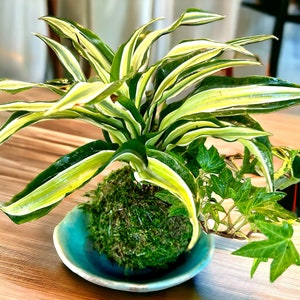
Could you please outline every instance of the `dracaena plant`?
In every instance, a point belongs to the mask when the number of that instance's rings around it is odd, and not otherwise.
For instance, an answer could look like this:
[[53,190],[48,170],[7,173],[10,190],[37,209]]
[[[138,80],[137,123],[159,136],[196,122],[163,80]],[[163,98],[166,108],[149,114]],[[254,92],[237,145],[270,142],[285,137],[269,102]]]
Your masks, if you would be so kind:
[[[297,219],[295,215],[283,209],[277,202],[285,194],[276,190],[299,181],[299,151],[281,147],[274,148],[269,141],[268,134],[250,114],[265,113],[288,107],[300,101],[300,86],[274,78],[253,76],[244,78],[236,78],[212,75],[228,68],[260,64],[256,57],[245,48],[247,44],[260,42],[273,37],[268,35],[262,35],[239,38],[224,43],[202,38],[182,41],[171,49],[166,55],[151,64],[151,48],[161,36],[171,33],[181,26],[199,25],[218,20],[223,16],[190,8],[168,27],[151,31],[151,25],[159,20],[155,19],[137,29],[115,52],[90,30],[74,22],[50,16],[42,18],[61,38],[71,40],[73,49],[69,49],[63,44],[44,36],[35,34],[54,51],[68,74],[67,78],[40,83],[29,83],[5,79],[0,82],[0,89],[5,92],[16,93],[35,87],[47,88],[58,94],[58,100],[49,102],[29,102],[17,101],[0,105],[0,109],[14,112],[1,129],[0,138],[3,142],[24,127],[48,119],[81,119],[102,129],[105,140],[95,140],[60,158],[28,184],[26,188],[0,207],[17,224],[37,219],[48,213],[66,196],[82,186],[115,161],[127,162],[133,170],[136,181],[160,187],[159,197],[165,197],[173,205],[174,211],[182,207],[192,224],[192,235],[187,249],[193,248],[203,230],[207,232],[220,232],[233,236],[247,236],[242,229],[249,224],[249,232],[258,230],[266,236],[266,240],[250,243],[234,253],[254,258],[252,274],[260,262],[272,259],[271,270],[271,281],[275,280],[290,264],[299,264],[299,255],[291,239],[293,231],[291,223]],[[206,140],[209,136],[229,142],[237,141],[244,147],[243,159],[221,155],[215,146],[207,147]],[[245,175],[250,173],[264,177],[267,185],[256,188]],[[83,57],[91,66],[94,76],[87,79],[79,64],[79,57]],[[274,169],[272,160],[275,155],[284,162],[278,171]],[[240,215],[233,220],[231,213],[237,209]],[[232,202],[231,206],[225,205],[229,198]]]

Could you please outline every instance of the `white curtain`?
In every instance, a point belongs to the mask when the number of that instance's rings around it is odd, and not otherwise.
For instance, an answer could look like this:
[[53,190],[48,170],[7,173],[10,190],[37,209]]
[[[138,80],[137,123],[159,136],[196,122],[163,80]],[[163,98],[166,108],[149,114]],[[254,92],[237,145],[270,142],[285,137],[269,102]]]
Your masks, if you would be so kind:
[[169,23],[173,21],[184,11],[189,8],[196,8],[226,16],[223,20],[207,24],[202,26],[188,27],[183,27],[177,30],[170,36],[160,42],[160,46],[158,55],[160,56],[164,54],[173,46],[182,40],[190,38],[207,38],[219,41],[227,41],[236,37],[236,32],[241,0],[187,0],[183,1],[177,0],[154,0],[154,17],[158,17],[165,16],[165,23]]
[[127,40],[132,32],[139,26],[156,17],[164,17],[164,20],[158,21],[157,26],[165,26],[174,20],[185,10],[190,7],[195,7],[227,16],[224,20],[203,26],[182,28],[172,36],[171,40],[164,39],[161,51],[165,50],[178,41],[186,38],[205,37],[221,41],[225,41],[234,38],[238,19],[241,0],[157,0],[78,0],[74,6],[74,0],[58,0],[58,16],[66,18],[70,18],[82,24],[91,28],[106,42],[115,50],[119,45]]
[[235,36],[241,0],[141,0],[78,0],[75,5],[73,0],[58,0],[58,15],[62,17],[68,17],[77,21],[93,30],[107,43],[115,50],[119,45],[127,40],[132,32],[139,26],[156,17],[164,17],[164,19],[156,23],[158,27],[166,26],[176,19],[187,8],[194,7],[227,16],[224,20],[202,26],[181,28],[170,37],[168,36],[161,39],[158,44],[157,51],[158,56],[165,54],[171,46],[183,39],[205,37],[222,41],[233,39]]
[[[236,29],[239,12],[240,0],[75,0],[57,0],[59,16],[72,19],[93,30],[107,43],[115,50],[119,45],[127,40],[134,29],[155,17],[165,17],[165,19],[157,22],[157,26],[164,26],[175,20],[186,8],[195,7],[228,16],[225,20],[197,27],[182,28],[171,37],[165,37],[159,41],[156,51],[156,56],[160,56],[166,53],[172,45],[183,39],[205,37],[222,41],[234,38]],[[0,0],[0,78],[5,77],[29,81],[43,81],[46,77],[49,70],[47,57],[48,53],[45,44],[31,33],[38,32],[47,35],[48,31],[45,23],[37,19],[47,13],[46,0]]]
[[38,20],[38,18],[46,14],[47,10],[46,1],[40,0],[0,0],[0,78],[10,78],[29,81],[39,82],[44,80],[47,66],[47,58],[48,52],[43,42],[33,35],[33,31],[48,35],[47,28],[44,22]]

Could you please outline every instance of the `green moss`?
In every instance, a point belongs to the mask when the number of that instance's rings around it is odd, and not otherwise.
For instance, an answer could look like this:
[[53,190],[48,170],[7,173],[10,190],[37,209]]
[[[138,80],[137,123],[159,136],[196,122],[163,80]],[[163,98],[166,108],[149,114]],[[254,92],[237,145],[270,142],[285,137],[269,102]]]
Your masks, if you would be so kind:
[[138,185],[132,178],[131,169],[127,166],[112,173],[94,190],[87,195],[90,199],[83,207],[90,217],[89,231],[96,250],[107,255],[107,257],[126,269],[135,270],[140,270],[145,268],[162,269],[167,267],[177,259],[187,248],[192,232],[192,228],[188,218],[184,216],[170,216],[169,211],[171,205],[155,197],[158,188],[150,185]]

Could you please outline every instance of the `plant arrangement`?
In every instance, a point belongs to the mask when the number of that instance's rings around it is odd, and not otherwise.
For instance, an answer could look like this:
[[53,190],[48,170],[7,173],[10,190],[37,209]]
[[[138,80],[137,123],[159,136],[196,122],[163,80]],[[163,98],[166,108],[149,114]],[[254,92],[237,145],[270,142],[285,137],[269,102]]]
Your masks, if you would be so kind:
[[[252,114],[267,113],[300,103],[300,86],[275,78],[256,76],[237,78],[218,75],[220,71],[239,66],[260,65],[258,58],[244,47],[249,44],[263,41],[275,37],[268,35],[261,35],[239,38],[224,43],[202,38],[182,41],[156,62],[151,63],[151,49],[158,39],[182,26],[195,26],[219,20],[222,16],[196,9],[188,9],[169,27],[151,31],[151,25],[159,19],[154,19],[139,28],[115,52],[90,30],[72,21],[48,16],[42,18],[61,39],[61,43],[36,33],[55,53],[67,72],[66,78],[53,80],[42,83],[33,83],[4,79],[0,81],[0,91],[15,93],[38,87],[49,89],[58,95],[58,100],[49,102],[31,102],[15,101],[0,105],[0,110],[13,112],[0,131],[0,139],[2,143],[24,127],[44,120],[55,119],[79,119],[95,125],[99,130],[99,139],[89,143],[60,158],[29,183],[24,189],[9,201],[1,205],[0,209],[16,223],[21,224],[41,217],[47,214],[69,194],[81,187],[115,161],[120,161],[124,166],[113,173],[88,194],[89,201],[80,206],[91,218],[89,229],[96,249],[129,269],[141,269],[148,266],[157,267],[151,260],[160,261],[163,267],[172,263],[184,252],[191,250],[203,234],[214,233],[236,238],[248,239],[249,243],[237,250],[233,254],[254,258],[252,276],[260,263],[271,260],[270,280],[274,281],[292,264],[300,264],[299,254],[292,240],[293,225],[298,219],[294,213],[286,210],[277,202],[285,196],[283,189],[300,181],[300,152],[296,150],[271,145],[269,135],[254,118]],[[229,143],[236,142],[243,146],[243,153],[229,156],[222,154],[217,146],[219,140]],[[86,60],[93,70],[93,76],[87,79],[80,66],[79,58]],[[265,238],[258,241],[251,241],[251,232],[260,232]],[[255,186],[252,176],[265,178],[264,186]],[[72,41],[72,49],[64,46],[63,39]],[[280,167],[275,169],[273,161],[275,157],[281,161]],[[172,256],[163,261],[166,253]]]

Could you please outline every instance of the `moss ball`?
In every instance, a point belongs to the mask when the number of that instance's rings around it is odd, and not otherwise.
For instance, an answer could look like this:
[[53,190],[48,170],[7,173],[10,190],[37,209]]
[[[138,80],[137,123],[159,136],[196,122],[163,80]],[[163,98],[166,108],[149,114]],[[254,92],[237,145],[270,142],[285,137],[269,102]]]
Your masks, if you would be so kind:
[[133,177],[131,168],[126,166],[113,172],[100,183],[95,190],[88,193],[89,201],[82,206],[85,212],[89,214],[89,232],[95,249],[100,253],[104,254],[111,260],[115,262],[122,267],[129,270],[141,270],[146,268],[159,269],[164,269],[176,261],[179,256],[184,253],[189,243],[192,233],[192,227],[187,216],[170,216],[169,212],[170,204],[159,199],[155,195],[159,188],[149,185],[145,185],[137,184]]

